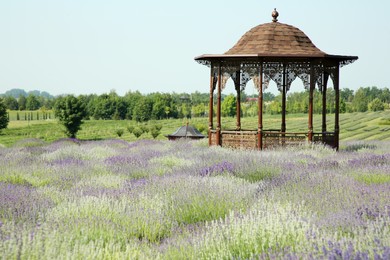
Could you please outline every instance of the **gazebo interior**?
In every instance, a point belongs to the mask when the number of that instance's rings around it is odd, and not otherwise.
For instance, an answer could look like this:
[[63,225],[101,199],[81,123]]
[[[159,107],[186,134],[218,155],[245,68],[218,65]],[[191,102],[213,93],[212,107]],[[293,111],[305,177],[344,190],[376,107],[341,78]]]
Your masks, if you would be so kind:
[[[210,91],[209,114],[209,127],[208,131],[209,145],[217,145],[225,147],[252,149],[264,149],[279,146],[288,146],[301,144],[307,142],[321,142],[337,149],[339,148],[339,105],[340,101],[339,84],[339,72],[340,68],[357,60],[358,56],[329,55],[318,49],[306,35],[296,27],[278,22],[278,13],[275,8],[272,14],[273,22],[259,25],[246,32],[232,48],[223,54],[215,55],[206,54],[195,58],[196,61],[210,68]],[[288,132],[286,126],[286,96],[293,81],[298,78],[301,80],[305,89],[309,91],[308,124],[308,130],[304,132]],[[275,83],[282,96],[281,129],[268,129],[263,123],[263,115],[264,109],[263,94],[271,80]],[[245,88],[247,83],[252,80],[258,92],[257,104],[258,108],[258,124],[257,129],[249,130],[243,130],[241,123],[241,93]],[[237,110],[236,115],[236,129],[223,129],[221,122],[221,93],[229,79],[233,80],[236,93]],[[313,96],[316,85],[322,96],[322,124],[321,131],[313,132]],[[327,87],[329,78],[332,79],[335,96],[334,119],[334,130],[327,129]],[[216,119],[216,127],[214,127],[214,94],[217,90]]]

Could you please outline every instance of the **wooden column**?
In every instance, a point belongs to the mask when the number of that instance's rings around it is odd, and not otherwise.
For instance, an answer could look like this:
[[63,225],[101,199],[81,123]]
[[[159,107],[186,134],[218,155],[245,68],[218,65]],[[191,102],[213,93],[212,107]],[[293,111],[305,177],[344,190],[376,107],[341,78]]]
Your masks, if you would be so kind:
[[313,142],[313,94],[315,86],[315,74],[314,67],[312,64],[310,70],[310,83],[309,98],[308,125],[308,138],[309,142]]
[[324,72],[323,75],[323,83],[322,100],[322,133],[324,138],[324,135],[327,130],[326,120],[327,108],[327,89],[328,77],[329,77],[328,73]]
[[240,71],[237,71],[236,74],[236,78],[235,82],[234,82],[237,95],[236,96],[236,120],[237,118],[236,126],[236,130],[241,130],[241,98],[240,81]]
[[217,98],[217,130],[216,128],[217,145],[221,145],[221,90],[222,80],[221,73],[222,75],[221,69],[221,65],[219,65],[218,70],[218,79]]
[[286,66],[287,65],[283,64],[283,72],[282,95],[282,117],[281,130],[284,134],[286,131],[286,79],[287,81],[286,74]]
[[211,67],[210,80],[210,88],[209,107],[209,127],[208,131],[209,141],[209,146],[213,145],[212,144],[212,139],[213,121],[213,116],[214,118],[213,109],[214,100],[213,98],[215,86],[214,70],[212,65]]
[[261,150],[263,149],[262,135],[263,127],[263,65],[261,62],[259,70],[259,83],[258,90],[259,88],[258,105],[258,149]]
[[335,147],[338,152],[339,149],[339,130],[340,132],[339,125],[339,104],[340,100],[339,87],[339,64],[337,64],[337,68],[335,70],[334,80],[335,96],[335,139]]

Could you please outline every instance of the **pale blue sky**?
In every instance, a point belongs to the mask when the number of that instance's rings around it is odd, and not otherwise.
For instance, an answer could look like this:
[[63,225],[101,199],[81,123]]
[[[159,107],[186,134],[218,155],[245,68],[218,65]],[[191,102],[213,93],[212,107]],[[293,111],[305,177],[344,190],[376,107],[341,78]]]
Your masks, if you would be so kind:
[[77,94],[106,93],[113,89],[121,96],[130,90],[138,90],[144,93],[157,92],[209,92],[209,71],[207,67],[197,64],[193,58],[202,54],[222,54],[235,44],[243,34],[258,24],[271,22],[271,12],[275,6],[280,13],[279,21],[299,28],[306,33],[317,47],[330,54],[351,55],[358,55],[360,60],[341,69],[341,87],[355,89],[362,86],[390,87],[390,17],[390,1],[381,0],[361,1],[351,1],[333,0],[322,1],[304,0],[300,1],[282,0],[267,1],[261,0],[204,0],[190,1],[168,0],[164,1],[102,0],[0,0],[0,94],[11,88],[46,91],[55,95],[67,93]]

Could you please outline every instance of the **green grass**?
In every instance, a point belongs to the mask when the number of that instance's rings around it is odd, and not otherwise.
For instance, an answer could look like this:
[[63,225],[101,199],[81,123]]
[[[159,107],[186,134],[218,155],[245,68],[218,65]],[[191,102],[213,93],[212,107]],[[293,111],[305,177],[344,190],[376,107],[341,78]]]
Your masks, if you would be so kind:
[[[378,112],[352,113],[340,114],[340,140],[344,141],[353,140],[390,140],[390,128],[388,123],[389,111]],[[7,129],[4,129],[0,134],[0,145],[11,146],[21,140],[35,138],[49,142],[67,137],[63,132],[63,128],[54,118],[43,120],[41,115],[40,120],[36,120],[36,112],[33,113],[34,120],[24,121],[24,111],[19,112],[21,120],[16,120],[16,111],[10,111],[10,122]],[[77,137],[82,140],[97,140],[114,138],[118,138],[128,141],[135,141],[137,138],[126,130],[128,125],[137,125],[137,122],[126,120],[88,120],[82,125],[82,129],[78,132]],[[308,114],[287,114],[286,119],[287,132],[306,132],[308,128]],[[161,134],[156,139],[162,140],[166,139],[165,135],[173,133],[179,127],[186,123],[186,119],[167,119],[148,123],[150,126],[156,123],[162,126]],[[281,115],[264,115],[264,129],[280,129],[281,121]],[[257,117],[246,117],[242,119],[242,129],[249,130],[256,130],[258,123]],[[207,134],[208,118],[194,118],[189,120],[191,124],[204,129],[204,134]],[[236,118],[222,118],[222,125],[223,129],[235,129],[236,123]],[[322,119],[321,115],[315,114],[313,119],[315,132],[321,131],[322,127]],[[332,131],[334,127],[334,113],[327,115],[327,130]],[[144,139],[152,139],[151,133],[145,133],[139,138]],[[120,138],[117,134],[118,130],[123,130],[123,134]],[[216,120],[214,117],[214,128],[216,125]]]
[[[28,110],[20,111],[10,110],[9,112],[8,110],[10,122],[11,121],[17,121],[17,117],[19,114],[19,121],[35,121],[44,120],[44,117],[48,119],[54,119],[54,113],[52,110],[42,111],[41,110],[35,111],[26,111]],[[30,118],[29,116],[30,114]]]
[[358,181],[369,185],[372,184],[382,184],[389,183],[390,181],[390,176],[389,174],[371,173],[367,173],[365,174],[356,174],[354,177],[354,179]]

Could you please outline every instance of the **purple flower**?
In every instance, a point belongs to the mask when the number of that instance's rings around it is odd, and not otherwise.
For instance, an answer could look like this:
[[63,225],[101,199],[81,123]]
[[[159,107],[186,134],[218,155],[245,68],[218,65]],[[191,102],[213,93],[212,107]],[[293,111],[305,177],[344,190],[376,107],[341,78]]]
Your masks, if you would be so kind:
[[208,176],[212,175],[226,173],[224,172],[233,173],[234,171],[234,166],[232,163],[225,161],[223,161],[223,162],[212,165],[208,167],[202,169],[200,173],[201,176]]

